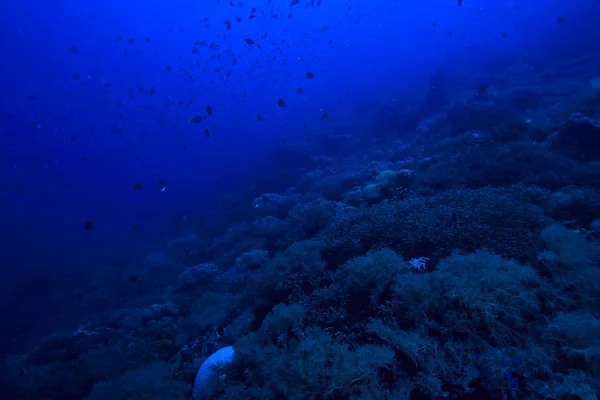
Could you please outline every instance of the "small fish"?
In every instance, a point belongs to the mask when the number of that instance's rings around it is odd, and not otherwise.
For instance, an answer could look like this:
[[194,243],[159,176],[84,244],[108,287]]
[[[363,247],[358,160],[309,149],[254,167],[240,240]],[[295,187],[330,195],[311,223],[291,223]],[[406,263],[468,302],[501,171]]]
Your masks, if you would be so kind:
[[558,16],[557,18],[557,22],[562,23],[564,23],[566,20],[567,19],[563,16]]
[[263,119],[263,117],[259,114],[257,114],[257,117],[258,121],[262,121]]
[[195,124],[200,123],[203,119],[203,117],[201,116],[192,116],[188,121],[193,124]]
[[307,124],[304,124],[303,127],[304,132],[306,135],[310,135],[310,130],[309,132]]
[[463,5],[463,0],[458,0],[458,5],[459,7]]
[[92,221],[88,220],[89,221],[86,221],[84,225],[84,229],[87,231],[92,231],[95,227],[94,223]]
[[205,128],[204,131],[205,136],[208,138],[212,137],[211,136],[209,131],[208,128]]
[[300,87],[295,91],[298,93],[302,93],[303,91],[302,87]]
[[138,182],[134,184],[132,188],[133,188],[134,191],[139,191],[143,189],[143,183],[139,182]]
[[485,95],[487,91],[488,87],[489,86],[485,84],[481,84],[477,89],[476,92],[476,96],[481,97]]
[[306,78],[309,79],[314,79],[314,73],[310,72],[306,72],[305,75]]
[[249,45],[251,45],[255,44],[255,41],[252,39],[248,38],[244,38],[244,42]]
[[279,98],[277,101],[277,105],[280,107],[284,107],[286,106],[286,102],[283,98]]
[[207,105],[206,108],[206,112],[208,115],[212,115],[213,113],[213,109],[211,105]]

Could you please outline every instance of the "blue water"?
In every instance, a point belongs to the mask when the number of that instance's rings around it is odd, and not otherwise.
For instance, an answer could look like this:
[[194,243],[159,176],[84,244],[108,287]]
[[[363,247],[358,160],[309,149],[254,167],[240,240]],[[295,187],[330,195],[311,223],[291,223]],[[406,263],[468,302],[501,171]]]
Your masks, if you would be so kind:
[[[199,363],[220,348],[233,345],[240,354],[211,393],[216,398],[341,398],[533,398],[574,395],[591,400],[600,389],[599,292],[583,283],[597,280],[600,221],[600,155],[592,149],[600,147],[600,4],[594,1],[384,0],[310,0],[196,1],[25,1],[0,4],[0,64],[1,356],[6,359],[0,384],[9,399],[182,398],[191,396]],[[441,295],[438,308],[426,310],[428,324],[384,305],[410,303],[395,283],[400,272],[418,280],[424,292],[439,290],[435,279],[447,281],[446,295],[466,285],[450,271],[460,263],[452,251],[480,255],[493,277],[511,270],[513,260],[534,275],[510,280],[536,302],[515,322],[506,319],[517,311],[497,291],[499,306],[461,314],[468,332],[448,334],[442,303],[451,310],[455,298]],[[340,361],[343,345],[353,354],[345,362],[356,365],[358,358],[391,360],[368,366],[369,376],[339,371],[309,379],[306,369],[322,371],[324,364],[292,365],[307,337],[326,348],[327,357]],[[409,331],[437,344],[438,352],[426,353],[429,361],[412,359],[410,347],[364,328],[373,318],[388,323],[397,338]],[[516,358],[530,357],[532,365],[506,372],[505,363],[484,355],[492,348]],[[483,314],[515,330],[514,338],[491,339],[494,329]],[[295,313],[294,307],[304,307],[302,321],[294,328],[267,321]],[[339,303],[345,324],[316,316]],[[341,287],[331,299],[318,303],[316,292],[332,286]],[[265,347],[255,361],[245,352],[255,340]],[[159,388],[130,388],[139,378],[164,384]],[[588,341],[568,340],[577,329],[592,333]],[[387,264],[383,271],[357,273],[353,266],[365,261],[369,272]],[[547,328],[556,319],[569,321],[551,333]],[[494,270],[493,254],[508,264]],[[504,288],[509,299],[519,295],[514,287]],[[437,356],[448,369],[432,367]],[[373,252],[393,250],[394,258]],[[170,309],[152,313],[151,306]],[[281,340],[267,341],[268,332]],[[428,273],[432,282],[419,281]]]

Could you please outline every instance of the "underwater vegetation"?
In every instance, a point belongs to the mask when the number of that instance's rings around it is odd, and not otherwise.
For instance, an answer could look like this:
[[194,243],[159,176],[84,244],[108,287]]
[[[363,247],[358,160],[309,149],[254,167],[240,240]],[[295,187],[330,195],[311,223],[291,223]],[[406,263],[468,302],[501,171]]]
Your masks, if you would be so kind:
[[[23,264],[22,276],[3,265],[4,298],[0,303],[5,329],[0,346],[0,398],[11,400],[367,400],[483,399],[595,400],[600,392],[600,55],[594,53],[600,33],[593,31],[595,42],[570,53],[553,41],[548,46],[559,55],[499,50],[459,62],[459,67],[439,60],[424,73],[408,68],[423,85],[417,90],[386,69],[381,75],[385,96],[350,62],[345,73],[318,58],[352,52],[352,39],[367,33],[341,35],[338,25],[361,26],[362,12],[338,23],[321,9],[352,12],[355,7],[395,21],[404,5],[365,5],[350,1],[300,0],[212,1],[220,17],[197,17],[178,28],[125,29],[109,38],[121,57],[154,68],[137,50],[178,34],[186,40],[168,42],[169,49],[186,48],[185,57],[156,59],[163,82],[105,80],[93,106],[114,105],[113,86],[123,86],[126,96],[117,100],[116,115],[91,109],[69,119],[88,113],[90,131],[53,133],[71,147],[85,141],[87,153],[62,150],[78,163],[63,176],[82,185],[76,208],[64,197],[65,207],[46,204],[50,191],[31,189],[43,179],[28,170],[21,182],[3,176],[3,201],[11,201],[10,215],[49,215],[59,222],[47,237],[36,236],[35,218],[10,237],[28,238],[5,254],[22,253],[48,265]],[[22,144],[10,133],[43,130],[48,123],[2,103],[0,122],[4,153]],[[490,4],[451,0],[423,26],[450,40],[468,36],[469,49],[479,43],[461,30],[445,30],[446,13],[485,14]],[[585,13],[553,12],[561,7],[553,3],[543,17],[559,30]],[[483,36],[502,42],[516,36],[509,22],[485,27]],[[95,81],[77,62],[69,62],[69,83]],[[309,29],[294,21],[309,12],[330,21]],[[71,252],[82,268],[66,268],[54,254]],[[80,43],[66,46],[67,57],[83,57],[90,48]],[[99,161],[93,185],[79,163]],[[69,243],[55,253],[34,242]],[[127,227],[127,234],[109,224],[107,214]],[[53,148],[51,132],[34,140]],[[110,189],[116,181],[127,195],[121,198]],[[32,166],[24,162],[9,167],[16,172]],[[58,161],[40,168],[48,177]],[[93,130],[99,126],[112,136],[108,140]],[[344,74],[343,86],[326,82]],[[96,185],[111,193],[97,199]],[[155,219],[143,219],[139,210],[147,210]],[[77,240],[65,233],[76,226]],[[138,235],[133,246],[126,235]],[[219,35],[207,34],[218,24]],[[476,59],[476,69],[463,72]],[[104,262],[106,253],[118,261]],[[86,239],[97,248],[91,254]],[[373,65],[385,70],[380,58]]]

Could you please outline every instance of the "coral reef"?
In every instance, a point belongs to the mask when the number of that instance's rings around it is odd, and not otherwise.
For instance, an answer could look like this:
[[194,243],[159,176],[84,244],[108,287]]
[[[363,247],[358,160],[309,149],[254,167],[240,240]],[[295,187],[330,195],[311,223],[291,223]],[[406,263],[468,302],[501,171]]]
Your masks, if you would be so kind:
[[308,134],[304,144],[279,144],[265,160],[261,185],[239,191],[229,199],[232,211],[227,218],[190,217],[192,228],[169,231],[169,239],[156,245],[129,269],[118,270],[121,281],[107,283],[102,296],[93,298],[94,310],[70,329],[18,342],[5,358],[0,376],[3,398],[24,400],[117,399],[287,399],[291,400],[410,399],[529,399],[592,400],[600,393],[600,122],[590,93],[565,97],[576,86],[589,90],[589,79],[570,85],[579,69],[568,76],[563,65],[539,75],[520,65],[511,69],[498,60],[499,66],[455,93],[447,89],[448,76],[440,70],[433,75],[423,106],[404,109],[397,103],[372,103],[367,107],[378,120],[370,129],[331,128],[332,134]]

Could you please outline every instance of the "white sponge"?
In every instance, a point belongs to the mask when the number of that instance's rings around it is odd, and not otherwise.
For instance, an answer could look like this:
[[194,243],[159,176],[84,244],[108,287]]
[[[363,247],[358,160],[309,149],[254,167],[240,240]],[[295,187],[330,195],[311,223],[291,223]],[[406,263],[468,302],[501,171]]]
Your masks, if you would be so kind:
[[228,364],[233,361],[235,353],[232,346],[228,346],[217,351],[207,358],[200,367],[195,380],[193,392],[193,399],[198,400],[208,398],[212,395],[218,378],[215,372],[212,368],[215,365],[219,363]]

